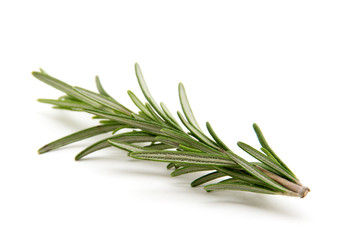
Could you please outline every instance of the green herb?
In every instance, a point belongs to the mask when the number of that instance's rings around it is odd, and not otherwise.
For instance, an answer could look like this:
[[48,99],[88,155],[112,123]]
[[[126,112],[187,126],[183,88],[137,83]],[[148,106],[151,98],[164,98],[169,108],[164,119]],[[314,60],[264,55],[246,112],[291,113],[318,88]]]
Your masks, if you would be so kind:
[[[105,91],[97,76],[96,79],[97,93],[78,87],[73,87],[49,75],[45,71],[33,72],[33,76],[45,83],[67,94],[56,100],[50,99],[39,99],[40,102],[54,105],[54,108],[85,112],[93,115],[93,119],[100,119],[100,124],[72,134],[50,143],[38,150],[39,154],[100,134],[111,132],[112,136],[96,142],[79,153],[74,159],[79,160],[91,153],[112,146],[128,151],[130,157],[138,159],[163,162],[169,162],[167,169],[174,169],[170,176],[176,176],[198,172],[206,172],[205,174],[191,183],[192,187],[205,184],[217,178],[218,182],[203,186],[206,191],[225,190],[234,190],[268,194],[274,194],[299,197],[304,198],[310,189],[303,186],[294,174],[270,147],[257,124],[252,125],[261,145],[261,152],[245,143],[238,142],[238,146],[260,162],[250,162],[240,157],[233,152],[222,142],[209,123],[205,123],[210,136],[203,132],[195,118],[189,103],[183,83],[179,83],[179,96],[183,113],[179,112],[177,114],[181,122],[188,131],[187,133],[162,102],[159,106],[150,93],[138,64],[136,64],[135,69],[137,78],[142,91],[147,101],[145,104],[133,92],[128,91],[129,96],[140,111],[135,113],[118,102]],[[127,132],[116,133],[123,128]]]

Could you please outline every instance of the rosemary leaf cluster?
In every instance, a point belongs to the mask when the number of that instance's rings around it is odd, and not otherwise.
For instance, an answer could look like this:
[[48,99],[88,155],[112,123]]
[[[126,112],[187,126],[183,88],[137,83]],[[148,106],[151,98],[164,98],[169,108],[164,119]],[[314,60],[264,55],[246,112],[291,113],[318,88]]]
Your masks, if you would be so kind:
[[[196,179],[191,184],[192,188],[203,184],[206,191],[227,190],[245,191],[266,194],[274,194],[299,197],[304,198],[310,189],[303,186],[295,175],[270,147],[257,124],[252,124],[261,146],[260,151],[245,143],[238,141],[238,146],[258,161],[249,162],[236,154],[225,145],[214,131],[211,125],[207,121],[206,126],[209,135],[202,130],[196,120],[188,101],[185,89],[182,83],[179,84],[179,97],[183,113],[177,112],[180,122],[174,117],[163,103],[158,104],[151,95],[144,79],[139,65],[135,64],[136,75],[141,89],[147,101],[143,103],[133,92],[127,91],[130,97],[139,110],[137,113],[125,107],[109,95],[104,89],[98,77],[96,77],[96,84],[98,92],[94,92],[78,87],[73,87],[51,76],[42,70],[32,73],[34,77],[66,94],[57,99],[38,99],[43,103],[52,104],[54,108],[88,113],[99,120],[99,125],[91,127],[64,137],[48,144],[39,149],[40,154],[50,151],[75,142],[101,134],[112,132],[111,136],[95,143],[81,151],[74,159],[79,160],[91,153],[112,146],[128,151],[130,157],[138,159],[163,162],[168,162],[167,168],[173,170],[170,176],[177,176],[197,172],[206,172],[206,174]],[[216,183],[207,183],[220,178]],[[119,133],[117,132],[123,129],[127,131]]]

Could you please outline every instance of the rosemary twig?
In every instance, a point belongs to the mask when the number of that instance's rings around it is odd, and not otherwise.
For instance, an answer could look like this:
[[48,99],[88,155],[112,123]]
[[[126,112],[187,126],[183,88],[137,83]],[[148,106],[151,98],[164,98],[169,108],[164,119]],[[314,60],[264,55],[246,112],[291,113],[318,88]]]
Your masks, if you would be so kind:
[[[240,157],[229,149],[214,131],[211,125],[207,122],[206,126],[210,136],[206,135],[201,129],[193,113],[187,98],[186,92],[182,83],[179,84],[179,95],[183,113],[179,112],[177,114],[182,124],[187,128],[189,132],[185,132],[179,123],[162,102],[159,106],[153,98],[145,82],[140,67],[136,63],[135,68],[138,81],[147,102],[142,102],[133,92],[128,91],[129,96],[140,111],[135,113],[118,102],[105,91],[98,77],[96,79],[97,93],[78,87],[73,87],[49,75],[45,71],[33,72],[33,76],[45,83],[67,94],[57,99],[38,99],[43,103],[51,104],[56,108],[74,111],[80,111],[92,114],[94,119],[100,119],[100,125],[82,130],[52,142],[39,149],[38,153],[44,153],[55,149],[99,134],[112,132],[112,136],[96,142],[79,153],[74,159],[79,160],[91,153],[101,149],[113,146],[129,152],[129,156],[133,158],[152,161],[169,162],[167,169],[174,169],[170,176],[177,176],[190,173],[206,171],[207,173],[191,183],[193,187],[204,184],[216,179],[221,179],[221,181],[203,186],[206,191],[223,190],[233,190],[301,197],[305,197],[310,188],[303,186],[294,174],[269,146],[257,124],[252,125],[261,145],[261,152],[245,143],[238,142],[238,146],[260,162],[252,163]],[[116,132],[123,129],[128,131],[121,133]]]

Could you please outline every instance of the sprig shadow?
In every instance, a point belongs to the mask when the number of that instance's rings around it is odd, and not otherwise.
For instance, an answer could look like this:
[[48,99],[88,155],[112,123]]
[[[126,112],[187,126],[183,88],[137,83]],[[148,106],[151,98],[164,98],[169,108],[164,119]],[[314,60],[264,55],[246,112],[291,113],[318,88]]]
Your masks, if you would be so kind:
[[[292,209],[290,205],[285,205],[276,200],[276,198],[286,198],[282,196],[272,196],[246,192],[231,191],[205,192],[202,185],[195,188],[190,188],[190,182],[200,175],[201,177],[201,173],[193,173],[176,177],[177,181],[173,184],[174,189],[169,190],[175,192],[175,188],[180,190],[180,194],[186,194],[186,198],[197,197],[199,202],[204,204],[222,208],[231,211],[233,206],[238,206],[244,209],[245,208],[252,209],[278,215],[289,218],[294,218],[298,219],[302,217],[300,213],[296,209]],[[116,174],[119,172],[124,175],[128,175],[139,178],[144,177],[150,177],[153,181],[166,179],[170,178],[171,170],[166,170],[165,168],[166,164],[131,159],[122,153],[113,150],[112,154],[108,153],[95,156],[88,157],[80,161],[100,161],[105,168],[109,164],[107,173],[112,174]],[[113,162],[118,161],[122,164],[129,164],[133,167],[117,169],[113,167]],[[161,190],[158,190],[159,194],[164,193],[168,195],[166,188]],[[136,169],[135,164],[144,165],[144,168]]]
[[222,207],[230,205],[231,208],[233,205],[245,208],[249,208],[278,215],[285,217],[294,219],[298,219],[304,217],[296,209],[292,209],[290,205],[285,205],[281,202],[275,198],[283,198],[283,196],[276,196],[245,192],[233,191],[224,191],[222,192],[211,192],[207,194],[209,199],[208,203]]

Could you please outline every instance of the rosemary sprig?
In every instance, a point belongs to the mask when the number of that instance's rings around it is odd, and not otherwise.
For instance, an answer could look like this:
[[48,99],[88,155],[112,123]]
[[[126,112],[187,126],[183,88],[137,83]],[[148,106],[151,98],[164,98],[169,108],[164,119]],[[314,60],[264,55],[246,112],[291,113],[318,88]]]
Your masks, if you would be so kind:
[[[188,101],[185,89],[182,83],[179,84],[179,96],[183,113],[177,112],[178,117],[189,132],[185,132],[179,123],[162,102],[159,106],[151,95],[138,64],[135,64],[136,77],[147,102],[143,103],[133,92],[128,91],[129,96],[140,111],[135,113],[118,102],[105,91],[97,75],[96,78],[97,93],[78,87],[73,87],[51,76],[44,71],[32,73],[34,77],[66,94],[58,99],[39,99],[40,102],[50,104],[59,109],[85,112],[93,115],[93,119],[100,119],[100,125],[94,126],[61,138],[42,147],[37,151],[41,154],[72,143],[104,133],[112,132],[112,136],[96,142],[79,153],[74,159],[79,160],[91,153],[112,146],[128,151],[128,155],[133,158],[152,161],[169,162],[167,169],[174,169],[170,176],[177,176],[197,172],[205,172],[207,173],[191,183],[192,188],[220,178],[218,182],[203,186],[206,191],[225,190],[234,190],[268,194],[274,194],[299,197],[304,198],[310,189],[303,186],[294,174],[269,146],[257,124],[252,125],[261,145],[261,152],[245,143],[238,142],[238,146],[259,161],[257,162],[250,162],[240,157],[229,149],[214,131],[210,123],[205,123],[210,136],[206,135],[200,128]],[[127,131],[122,133],[116,132],[123,129]]]

